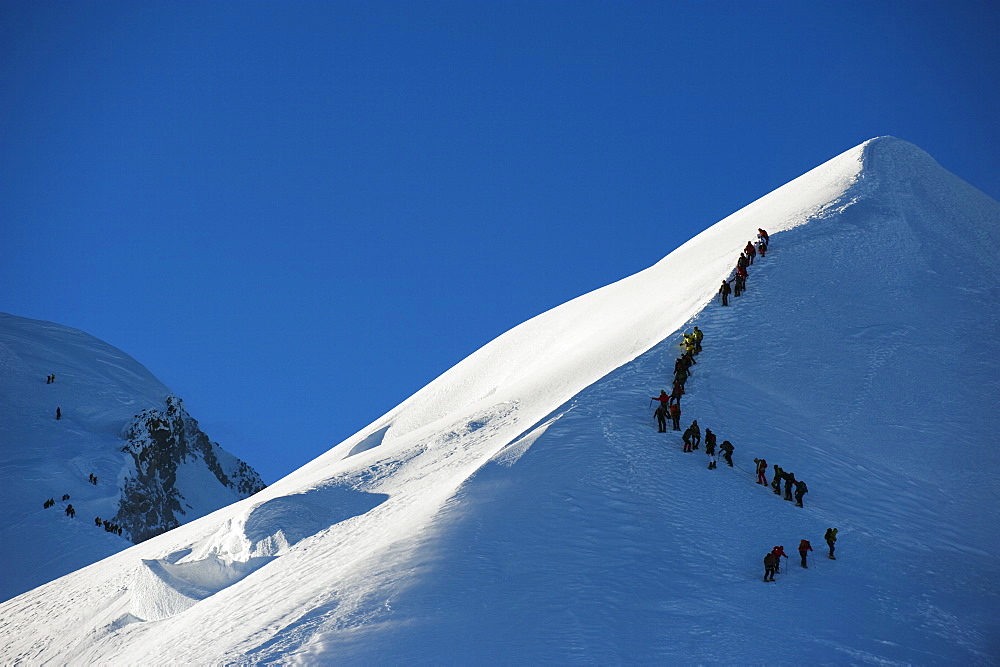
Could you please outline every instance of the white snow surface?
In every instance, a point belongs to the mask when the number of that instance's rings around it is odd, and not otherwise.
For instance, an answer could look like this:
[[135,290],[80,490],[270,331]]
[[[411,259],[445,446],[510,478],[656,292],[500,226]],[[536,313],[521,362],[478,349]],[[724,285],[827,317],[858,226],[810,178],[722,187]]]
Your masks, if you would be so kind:
[[[364,430],[257,495],[0,604],[0,662],[7,664],[323,663],[350,664],[997,664],[1000,623],[996,525],[998,454],[990,439],[999,426],[998,290],[988,271],[1000,248],[1000,205],[947,172],[916,146],[886,136],[846,152],[714,225],[650,268],[545,313],[498,337]],[[735,444],[735,467],[707,471],[703,452],[682,453],[678,432],[657,433],[648,400],[669,384],[681,332],[696,323],[706,335],[683,400],[685,427],[693,418]],[[712,298],[759,226],[772,233],[769,254],[750,267],[749,291],[724,309]],[[802,509],[753,483],[754,457],[777,463],[810,485]],[[791,556],[776,583],[762,583],[762,555],[780,543]],[[838,560],[825,559],[825,528],[839,527]],[[814,547],[809,569],[799,568],[795,547],[805,537]]]

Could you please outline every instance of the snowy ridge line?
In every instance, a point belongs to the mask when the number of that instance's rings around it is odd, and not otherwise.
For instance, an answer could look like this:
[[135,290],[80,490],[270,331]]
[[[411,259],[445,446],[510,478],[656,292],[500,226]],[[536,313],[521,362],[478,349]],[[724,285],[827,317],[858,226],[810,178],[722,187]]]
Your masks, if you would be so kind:
[[[234,518],[232,539],[224,529],[215,542],[233,539],[245,543],[238,526],[261,504],[314,484],[316,479],[344,479],[361,465],[376,472],[388,463],[390,478],[379,472],[367,481],[364,475],[350,485],[361,492],[388,493],[390,501],[372,511],[387,513],[385,527],[409,514],[415,526],[426,524],[445,500],[453,495],[472,475],[507,446],[537,426],[560,405],[587,386],[656,345],[700,311],[714,296],[716,285],[748,238],[753,238],[759,226],[780,230],[804,223],[818,207],[785,200],[783,191],[807,185],[809,198],[818,190],[826,200],[841,197],[859,167],[859,147],[812,171],[708,229],[649,269],[573,300],[512,329],[467,358],[364,431],[254,497],[253,506],[246,501],[222,510],[221,515]],[[181,534],[199,529],[204,519],[181,531],[172,531],[167,548],[142,548],[129,559],[156,561],[168,553],[189,549],[193,552],[211,553],[181,538]],[[407,489],[408,476],[424,488],[421,503]],[[495,417],[489,414],[498,405],[514,405],[514,411]],[[440,465],[441,445],[453,452],[450,465]],[[827,182],[830,169],[845,170],[852,175]],[[431,464],[438,471],[427,478],[424,460],[429,455],[438,460]],[[486,415],[491,429],[469,429]],[[438,492],[428,495],[425,487],[432,477]],[[683,261],[686,252],[700,255],[694,263]],[[652,292],[663,295],[659,304],[648,298]],[[783,206],[780,218],[775,220],[773,206]],[[376,433],[382,434],[359,448],[360,443]],[[128,624],[129,634],[145,624]],[[390,514],[393,499],[399,508]],[[225,595],[232,587],[212,596]]]

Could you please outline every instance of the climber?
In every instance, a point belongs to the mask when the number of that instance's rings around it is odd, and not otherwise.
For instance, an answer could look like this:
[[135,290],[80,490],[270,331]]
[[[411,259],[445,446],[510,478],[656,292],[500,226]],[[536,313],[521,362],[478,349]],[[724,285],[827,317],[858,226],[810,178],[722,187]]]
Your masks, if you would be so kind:
[[781,496],[781,484],[784,474],[783,469],[776,464],[773,465],[774,476],[771,484],[774,494]]
[[700,353],[702,350],[702,342],[704,335],[697,325],[693,329],[693,334],[695,342],[695,353]]
[[706,452],[714,454],[717,441],[716,434],[709,429],[705,429],[705,436]]
[[808,551],[812,551],[812,548],[808,540],[802,539],[798,548],[801,558],[801,566],[804,568],[808,568],[807,561],[807,555]]
[[763,559],[765,571],[763,581],[765,582],[774,581],[775,567],[775,557],[773,552],[768,552]]
[[754,261],[756,254],[756,250],[751,240],[748,243],[744,250],[748,258],[750,266]]
[[758,227],[758,237],[765,245],[769,245],[769,238],[768,233],[764,230]]
[[794,483],[795,487],[795,492],[794,494],[797,507],[804,507],[802,501],[804,494],[808,492],[808,489],[804,481],[800,480],[796,480]]
[[835,548],[835,544],[837,540],[838,529],[834,528],[828,528],[825,534],[825,539],[829,548],[829,552],[828,559],[835,559],[834,552]]
[[692,432],[693,449],[698,449],[701,441],[701,432],[697,420],[693,420],[693,421],[689,428]]
[[656,409],[654,413],[658,424],[658,432],[667,432],[666,423],[668,412],[667,404],[661,403]]
[[670,396],[670,401],[673,402],[679,403],[681,398],[684,394],[684,384],[682,383],[675,382],[673,386],[672,392]]
[[718,292],[721,296],[722,306],[728,306],[728,296],[732,291],[729,284],[726,280],[723,280],[720,288]]
[[772,549],[772,553],[775,557],[775,572],[780,573],[780,557],[788,558],[783,549],[783,545],[780,546],[776,546]]
[[767,485],[766,474],[767,467],[767,463],[765,459],[759,459],[755,458],[754,461],[757,465],[756,469],[757,477],[757,484]]
[[65,514],[71,518],[75,518],[75,510],[72,505],[73,504],[69,504],[66,508],[65,510]]
[[692,446],[692,441],[693,433],[691,427],[688,427],[683,433],[682,438],[684,446],[683,447],[683,452],[689,452],[693,451]]
[[733,296],[739,296],[742,292],[746,290],[746,281],[748,277],[748,272],[746,267],[736,267],[736,289]]
[[734,447],[730,441],[726,440],[719,446],[722,452],[723,457],[729,466],[733,468],[732,456],[734,449]]
[[796,481],[793,473],[789,472],[784,472],[785,489],[784,500],[792,501],[792,488]]
[[55,415],[56,420],[60,420],[61,418],[61,411],[60,407],[57,407],[56,410],[56,417]]
[[679,403],[674,403],[669,406],[669,413],[671,417],[673,424],[673,430],[677,431],[681,431],[680,425],[681,409]]

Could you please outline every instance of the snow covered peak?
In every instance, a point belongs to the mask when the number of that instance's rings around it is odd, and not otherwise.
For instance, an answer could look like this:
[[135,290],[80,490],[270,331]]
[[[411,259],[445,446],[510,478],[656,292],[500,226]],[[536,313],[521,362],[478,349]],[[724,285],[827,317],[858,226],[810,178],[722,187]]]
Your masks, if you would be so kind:
[[[778,662],[842,663],[996,662],[989,634],[1000,622],[1000,589],[992,576],[1000,537],[976,518],[996,501],[1000,453],[981,444],[1000,427],[996,386],[1000,363],[995,289],[975,275],[984,254],[1000,252],[1000,206],[897,139],[879,138],[847,151],[705,230],[652,267],[544,313],[498,337],[367,428],[263,492],[1,605],[0,660],[11,662],[279,662],[386,664],[624,663],[629,664],[740,663],[778,654]],[[682,331],[696,323],[706,336],[683,399],[683,424],[693,419],[735,445],[734,465],[709,470],[702,452],[683,452],[677,432],[657,432],[650,398],[670,384]],[[749,267],[748,292],[723,308],[714,295],[759,226],[772,234],[768,255]],[[804,508],[786,502],[755,482],[754,460],[762,457],[809,483]],[[778,582],[762,584],[761,557],[779,543],[791,554],[801,539],[813,540],[810,568],[784,562]],[[838,560],[819,558],[827,527],[839,527]]]
[[129,540],[139,541],[247,496],[264,486],[257,475],[245,464],[210,442],[167,389],[147,369],[123,352],[83,332],[60,325],[0,313],[0,465],[5,471],[5,482],[0,487],[0,504],[7,520],[0,528],[0,538],[6,546],[0,553],[0,571],[17,574],[2,577],[0,600],[10,597],[131,546]]

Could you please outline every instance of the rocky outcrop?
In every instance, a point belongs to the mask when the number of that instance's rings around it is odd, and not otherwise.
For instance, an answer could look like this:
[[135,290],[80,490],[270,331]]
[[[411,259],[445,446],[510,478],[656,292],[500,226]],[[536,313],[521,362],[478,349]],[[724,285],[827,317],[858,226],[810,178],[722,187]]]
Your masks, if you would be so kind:
[[115,523],[121,526],[133,542],[138,543],[262,490],[266,485],[252,468],[213,443],[184,410],[181,399],[172,396],[167,399],[165,410],[145,410],[131,421],[122,432],[127,444],[121,449],[132,456],[134,469],[125,475],[122,485],[122,495]]

